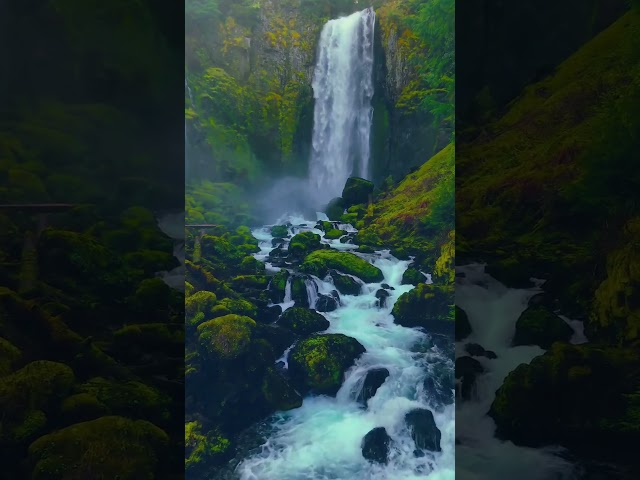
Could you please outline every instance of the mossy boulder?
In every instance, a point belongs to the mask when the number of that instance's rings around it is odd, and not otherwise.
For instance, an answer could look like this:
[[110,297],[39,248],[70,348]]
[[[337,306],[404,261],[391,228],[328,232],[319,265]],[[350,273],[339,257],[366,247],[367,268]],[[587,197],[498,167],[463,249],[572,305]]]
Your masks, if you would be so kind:
[[264,274],[266,268],[263,262],[259,261],[254,257],[250,255],[246,255],[241,261],[239,267],[239,273],[250,275],[259,275]]
[[322,315],[313,310],[297,307],[293,307],[286,310],[278,320],[278,324],[284,328],[286,328],[299,335],[304,336],[323,331],[329,328],[330,322]]
[[264,275],[242,275],[232,278],[230,284],[233,289],[238,292],[246,292],[254,290],[265,290],[267,287],[269,282],[267,277]]
[[226,361],[232,361],[237,358],[246,353],[249,349],[256,324],[254,320],[248,317],[234,314],[230,314],[215,319],[204,322],[197,327],[198,337],[198,344],[203,354]]
[[152,275],[157,272],[164,271],[169,271],[181,265],[174,255],[168,251],[163,251],[146,249],[128,253],[123,256],[124,263],[128,266],[141,271],[145,275]]
[[517,321],[515,334],[512,343],[513,346],[526,345],[537,345],[547,350],[555,341],[563,341],[568,342],[573,334],[571,327],[561,318],[542,306],[528,307],[520,316]]
[[344,374],[353,364],[356,358],[367,350],[355,339],[342,334],[328,334],[326,335],[318,335],[301,341],[290,351],[289,364],[289,370],[292,380],[303,391],[312,391],[322,394],[335,395],[342,384]]
[[418,285],[420,283],[425,283],[426,279],[424,275],[418,270],[412,267],[410,267],[404,272],[401,283],[404,284]]
[[232,442],[216,430],[206,432],[199,421],[194,421],[185,423],[185,468],[188,473],[194,473],[194,471],[200,471],[207,467],[219,465],[230,458],[233,454]]
[[92,420],[109,414],[109,408],[97,399],[96,396],[90,393],[77,393],[65,399],[62,404],[61,411],[61,416],[67,424],[72,424]]
[[10,443],[22,439],[28,429],[34,426],[38,419],[42,419],[40,412],[44,414],[58,410],[63,400],[71,390],[75,380],[74,371],[68,366],[61,363],[41,360],[32,362],[20,369],[2,378],[0,382],[0,409],[4,416],[3,427],[0,433],[0,443]]
[[325,213],[330,220],[334,221],[338,221],[343,214],[345,209],[345,205],[344,200],[340,197],[336,197],[329,202],[325,208]]
[[269,367],[264,375],[261,388],[265,401],[273,410],[280,411],[285,411],[300,407],[302,404],[302,398],[288,382],[288,381],[279,374],[273,367]]
[[283,269],[278,272],[272,277],[268,287],[269,293],[270,298],[273,303],[282,303],[285,297],[286,285],[290,275],[288,271]]
[[165,432],[151,423],[143,420],[136,420],[115,416],[107,416],[90,421],[75,424],[40,437],[29,446],[28,452],[30,461],[33,466],[31,478],[35,480],[60,480],[68,478],[117,478],[124,480],[154,479],[158,474],[156,468],[168,444],[169,438]]
[[325,233],[324,238],[331,240],[333,240],[338,239],[344,235],[345,235],[345,232],[339,229],[331,229]]
[[302,232],[293,236],[289,244],[288,251],[291,256],[302,259],[310,253],[322,247],[320,240],[320,235],[310,232]]
[[137,287],[133,296],[132,300],[137,308],[147,311],[152,311],[166,308],[171,301],[172,291],[170,287],[160,278],[149,278],[141,281]]
[[367,283],[381,282],[384,278],[382,271],[365,260],[352,253],[332,250],[320,250],[312,253],[306,257],[303,263],[300,267],[300,270],[314,275],[320,278],[324,278],[331,268],[340,272],[356,276]]
[[360,295],[362,287],[358,281],[351,277],[347,275],[343,275],[339,273],[332,269],[329,273],[330,273],[331,277],[336,288],[341,294],[348,295]]
[[287,226],[283,225],[279,225],[277,226],[273,226],[270,231],[272,237],[277,238],[284,238],[288,237],[289,233],[289,229]]
[[116,381],[98,377],[94,377],[78,387],[78,392],[95,396],[96,400],[108,408],[110,414],[123,416],[131,418],[141,418],[156,422],[166,421],[169,417],[170,398],[153,387],[138,381]]
[[211,315],[213,308],[217,303],[217,296],[212,292],[204,290],[196,292],[185,299],[185,313],[188,318],[195,317],[198,313],[202,313],[206,317]]
[[454,335],[455,323],[455,316],[453,302],[453,285],[442,286],[430,284],[420,284],[415,288],[401,295],[394,305],[392,312],[396,323],[408,327],[423,327],[428,333],[437,334]]
[[472,331],[466,312],[458,306],[455,306],[455,337],[456,341],[460,341],[464,339],[470,335]]
[[19,349],[6,339],[0,337],[0,377],[1,377],[10,373],[14,370],[14,367],[21,358],[22,356],[20,349]]
[[237,298],[224,298],[218,302],[218,303],[212,310],[212,317],[218,317],[230,314],[234,314],[252,317],[257,316],[257,307],[251,302],[243,298],[239,297]]
[[569,447],[578,446],[597,438],[611,449],[624,450],[630,446],[629,441],[640,439],[640,380],[638,376],[640,369],[640,354],[637,350],[587,344],[579,345],[556,343],[543,355],[534,358],[530,364],[522,364],[509,374],[497,392],[489,413],[496,423],[498,436],[507,438],[518,444],[536,446],[552,443],[561,443]]
[[[307,276],[295,275],[292,280],[291,291],[291,297],[297,306],[305,308],[309,308],[309,297],[307,289],[307,283],[308,279]],[[315,284],[310,288],[317,288]]]
[[350,207],[354,205],[363,204],[367,203],[369,200],[369,196],[373,193],[374,187],[373,182],[357,177],[349,177],[347,180],[342,193],[342,199],[343,197],[345,207]]
[[114,332],[112,344],[110,349],[114,355],[118,352],[118,357],[137,359],[139,355],[154,352],[172,356],[178,356],[184,353],[184,326],[180,324],[150,323],[148,324],[138,324],[126,326]]

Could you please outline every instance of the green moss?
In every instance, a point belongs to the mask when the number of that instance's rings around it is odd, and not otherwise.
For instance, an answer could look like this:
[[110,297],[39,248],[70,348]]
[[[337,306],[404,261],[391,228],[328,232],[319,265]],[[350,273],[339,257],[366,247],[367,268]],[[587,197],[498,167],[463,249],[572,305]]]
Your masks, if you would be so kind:
[[268,280],[266,276],[262,275],[243,275],[235,277],[231,280],[231,285],[233,289],[237,291],[256,290],[265,290],[268,284]]
[[79,392],[92,395],[102,404],[109,408],[111,414],[135,418],[140,418],[158,421],[167,420],[169,416],[168,407],[171,401],[167,396],[151,386],[135,381],[118,382],[98,377],[91,379],[79,387]]
[[252,303],[242,298],[238,298],[234,299],[230,298],[223,298],[213,310],[213,316],[215,317],[224,312],[228,312],[239,315],[254,317],[257,315],[257,307]]
[[455,326],[455,311],[453,303],[454,285],[441,286],[421,283],[415,288],[401,295],[393,306],[392,313],[396,323],[408,327],[421,327],[430,333],[439,333],[453,335]]
[[512,343],[514,345],[538,345],[544,349],[548,349],[554,341],[569,341],[573,333],[571,327],[559,317],[543,307],[529,307],[520,316],[516,324],[516,331]]
[[420,271],[414,268],[410,267],[404,273],[402,279],[402,284],[410,284],[415,286],[420,283],[425,283],[426,278]]
[[61,411],[62,416],[68,423],[74,423],[96,419],[109,413],[109,408],[98,400],[95,395],[88,393],[78,393],[66,398],[62,404]]
[[28,364],[19,370],[2,378],[0,385],[0,410],[5,414],[3,428],[0,434],[0,441],[15,441],[19,439],[25,439],[30,435],[37,433],[46,421],[42,417],[43,412],[47,412],[56,409],[70,390],[74,381],[73,371],[66,365],[59,363],[47,361],[36,361]]
[[326,330],[330,325],[329,321],[321,314],[307,308],[295,307],[286,310],[278,320],[279,325],[290,330],[299,335],[304,336],[321,331]]
[[215,465],[219,463],[227,457],[231,450],[231,442],[215,430],[203,434],[203,428],[200,422],[194,421],[185,424],[185,468],[189,471],[202,468],[208,465]]
[[0,337],[0,377],[1,377],[10,373],[14,370],[14,367],[22,357],[22,352],[16,347],[6,339]]
[[[252,256],[247,256],[242,259],[240,266],[240,272],[249,275],[263,274],[265,270],[265,266],[263,262],[261,262]],[[252,250],[254,246],[250,246]]]
[[349,177],[343,189],[342,196],[345,207],[350,207],[354,205],[364,204],[368,202],[369,198],[373,191],[375,185],[370,181],[356,177]]
[[201,312],[207,316],[211,315],[213,307],[217,304],[217,297],[213,292],[201,290],[186,298],[185,303],[185,313],[188,318],[196,315]]
[[198,333],[198,343],[200,347],[205,354],[214,356],[227,361],[232,361],[247,352],[250,346],[253,333],[256,326],[255,321],[248,317],[239,315],[232,314],[220,317],[206,322],[199,325],[197,329]]
[[306,257],[300,268],[301,271],[315,275],[322,278],[326,275],[329,269],[334,269],[344,273],[353,275],[368,283],[379,282],[383,280],[383,274],[379,269],[360,257],[348,252],[341,252],[333,250],[321,250],[312,253]]
[[160,278],[152,278],[141,281],[135,292],[134,297],[135,302],[140,308],[154,310],[167,306],[169,303],[169,298],[171,294],[171,288]]
[[288,247],[288,251],[290,255],[301,258],[304,257],[313,251],[321,248],[320,237],[319,235],[311,232],[302,232],[293,236]]
[[346,233],[339,229],[331,229],[325,233],[324,238],[329,239],[337,239],[344,235]]
[[91,478],[99,475],[105,478],[119,478],[123,480],[146,479],[155,479],[157,462],[168,442],[168,437],[166,433],[151,423],[141,420],[132,420],[115,416],[108,416],[94,420],[75,424],[39,438],[29,446],[29,457],[34,466],[32,476],[33,480],[61,480],[72,475],[78,478]]
[[284,300],[287,281],[291,274],[286,270],[283,269],[276,273],[271,279],[269,286],[269,291],[270,297],[273,303],[280,303]]
[[271,236],[275,238],[284,238],[288,236],[289,234],[289,228],[283,225],[279,225],[277,226],[273,226],[271,229]]
[[302,405],[302,397],[289,384],[273,367],[269,367],[267,370],[263,380],[261,390],[265,400],[273,409],[278,410],[285,411],[298,408]]
[[340,196],[331,200],[328,204],[325,209],[325,213],[329,219],[334,221],[338,221],[343,214],[345,207],[343,199]]
[[332,276],[333,282],[336,288],[341,294],[352,295],[356,295],[360,294],[362,288],[360,284],[354,279],[346,275],[341,275],[336,272],[332,272]]
[[291,350],[289,362],[289,370],[292,377],[302,389],[311,389],[319,393],[335,394],[341,386],[344,373],[353,363],[358,356],[365,352],[365,348],[356,340],[341,333],[315,336],[301,341]]

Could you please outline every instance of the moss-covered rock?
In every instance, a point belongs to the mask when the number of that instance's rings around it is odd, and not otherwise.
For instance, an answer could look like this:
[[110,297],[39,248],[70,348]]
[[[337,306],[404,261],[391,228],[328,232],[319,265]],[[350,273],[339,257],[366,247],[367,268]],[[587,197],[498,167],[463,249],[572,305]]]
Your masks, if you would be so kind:
[[232,278],[230,284],[233,289],[238,292],[245,292],[253,290],[264,290],[267,288],[269,281],[265,275],[243,275]]
[[283,269],[278,272],[272,277],[268,287],[269,293],[270,298],[273,303],[280,303],[284,301],[285,295],[286,285],[290,275],[288,271]]
[[330,322],[321,314],[307,308],[293,307],[286,310],[282,315],[278,321],[279,325],[290,330],[299,335],[304,336],[323,331],[329,328]]
[[337,197],[332,199],[325,208],[325,213],[330,220],[334,221],[338,221],[343,214],[345,209],[344,201],[341,197]]
[[342,193],[342,197],[344,201],[344,206],[347,208],[355,205],[367,203],[371,194],[373,193],[374,185],[371,181],[356,177],[349,177],[347,180]]
[[256,324],[254,320],[248,317],[234,314],[230,314],[200,324],[197,329],[198,335],[198,344],[203,354],[226,361],[231,361],[246,353],[249,349]]
[[66,398],[63,402],[61,408],[61,413],[62,417],[67,424],[72,424],[92,420],[109,414],[109,407],[98,400],[94,394],[90,393],[78,393]]
[[230,314],[236,314],[251,317],[255,317],[257,314],[257,307],[252,302],[240,297],[238,298],[225,298],[219,301],[217,305],[212,309],[212,317],[218,317]]
[[361,293],[362,285],[353,278],[347,275],[342,275],[334,270],[330,271],[331,277],[336,288],[341,294],[350,295],[358,295]]
[[169,416],[168,408],[170,404],[170,398],[151,386],[137,381],[114,381],[96,377],[87,381],[78,388],[79,393],[93,395],[98,401],[109,409],[110,414],[123,416],[131,418],[141,418],[157,422],[166,421]]
[[250,255],[244,257],[240,263],[239,272],[244,274],[251,275],[255,275],[264,274],[265,269],[265,265],[254,257]]
[[187,318],[194,317],[199,313],[202,313],[206,316],[211,316],[213,307],[217,304],[217,296],[212,292],[204,290],[201,290],[186,298],[185,301],[185,313]]
[[311,232],[302,232],[293,236],[288,247],[288,251],[290,255],[296,258],[303,258],[313,251],[321,248],[322,246],[319,235]]
[[272,237],[277,238],[284,238],[288,237],[289,233],[289,229],[287,226],[283,225],[278,225],[272,227],[270,232]]
[[114,332],[112,346],[111,350],[127,357],[137,358],[137,354],[141,352],[147,354],[151,352],[161,353],[164,355],[177,356],[184,352],[184,326],[180,324],[151,323],[145,324],[129,325]]
[[319,335],[303,340],[292,349],[289,359],[289,370],[292,379],[302,390],[333,395],[338,391],[342,383],[345,371],[352,366],[356,358],[367,350],[356,340],[342,334],[328,334],[326,335]]
[[497,432],[501,437],[510,439],[518,444],[539,445],[560,442],[569,447],[580,446],[594,438],[598,438],[611,449],[625,449],[633,439],[640,439],[640,381],[637,373],[640,369],[640,356],[637,350],[586,344],[578,345],[555,343],[548,352],[536,358],[529,364],[522,364],[509,374],[504,383],[498,390],[490,412],[497,425]]
[[[292,280],[291,289],[291,297],[297,306],[304,308],[309,308],[309,297],[307,289],[307,282],[310,280],[305,276],[295,275]],[[315,284],[314,286],[310,288],[315,288]]]
[[455,337],[456,341],[460,341],[464,339],[469,336],[472,332],[471,326],[468,319],[466,312],[459,307],[455,305]]
[[28,364],[15,372],[3,377],[0,383],[0,411],[4,413],[3,427],[0,433],[0,443],[12,442],[24,437],[28,432],[32,432],[31,428],[42,420],[42,416],[38,411],[46,413],[57,410],[64,399],[70,391],[75,380],[74,374],[71,368],[65,364],[48,361],[36,361]]
[[147,421],[129,419],[113,415],[86,422],[78,423],[38,438],[29,447],[29,459],[33,466],[32,476],[33,480],[61,480],[65,478],[118,478],[123,480],[146,479],[150,480],[157,477],[156,467],[168,443],[168,436],[164,431]]
[[453,336],[455,325],[453,298],[453,286],[439,286],[431,284],[420,284],[415,288],[401,295],[394,305],[392,312],[396,323],[408,327],[422,327],[430,333],[440,333]]
[[511,344],[515,346],[522,345],[537,345],[547,350],[555,341],[569,341],[573,333],[573,331],[569,325],[558,316],[541,306],[527,308],[520,316],[517,321],[515,334]]
[[153,311],[167,307],[171,301],[172,290],[161,278],[149,278],[141,281],[136,289],[132,299],[136,306],[142,310]]
[[382,272],[376,267],[365,260],[352,253],[332,250],[319,250],[308,255],[300,267],[301,271],[312,274],[323,279],[331,268],[344,273],[356,276],[367,283],[380,282],[384,279]]
[[262,392],[265,400],[270,407],[274,410],[284,411],[299,408],[302,404],[302,398],[288,382],[273,367],[269,367],[264,376],[262,386]]
[[22,356],[20,349],[19,349],[6,339],[0,337],[0,377],[6,375],[10,373],[14,370],[14,367],[21,358]]
[[220,464],[231,457],[233,453],[231,442],[221,434],[215,430],[205,433],[201,423],[197,421],[185,423],[185,468],[187,472],[192,473],[195,471],[200,471],[208,466],[214,466]]
[[401,283],[404,284],[418,285],[420,283],[425,283],[426,278],[420,271],[414,268],[410,267],[404,272]]

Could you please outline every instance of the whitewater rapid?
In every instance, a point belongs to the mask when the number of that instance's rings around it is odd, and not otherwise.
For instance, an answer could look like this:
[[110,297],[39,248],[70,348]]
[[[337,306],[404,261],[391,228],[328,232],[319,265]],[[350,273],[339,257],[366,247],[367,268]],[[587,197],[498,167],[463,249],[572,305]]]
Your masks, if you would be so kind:
[[331,199],[339,196],[348,177],[353,175],[369,178],[370,137],[373,114],[371,103],[374,91],[373,77],[375,12],[372,7],[345,17],[331,20],[326,23],[321,33],[312,85],[315,100],[311,158],[309,175],[312,191],[318,204],[326,203]]
[[[456,305],[466,312],[472,331],[471,335],[460,342],[456,342],[456,357],[468,355],[464,348],[467,343],[475,343],[496,353],[497,358],[476,357],[486,372],[477,376],[475,396],[469,401],[456,400],[456,438],[459,443],[456,447],[456,475],[459,480],[493,480],[498,478],[525,480],[566,480],[576,478],[576,471],[573,465],[562,456],[566,452],[560,447],[553,446],[537,449],[516,446],[512,442],[498,440],[495,436],[495,423],[487,414],[497,391],[509,373],[521,364],[529,362],[546,351],[537,346],[511,346],[517,320],[522,312],[526,309],[530,298],[541,292],[541,281],[534,288],[522,289],[508,288],[484,272],[484,264],[472,264],[456,268],[456,272],[464,276],[457,276],[455,299]],[[585,343],[581,322],[564,319],[574,330],[573,343]]]
[[[342,306],[334,311],[322,314],[330,321],[330,328],[323,333],[341,333],[357,339],[367,350],[346,373],[344,382],[336,396],[306,396],[300,408],[275,414],[264,423],[268,438],[259,451],[242,461],[236,470],[241,480],[347,480],[353,479],[406,480],[429,478],[433,480],[453,479],[455,463],[454,448],[454,406],[450,405],[438,411],[423,390],[422,384],[429,368],[444,363],[453,370],[453,364],[444,353],[428,344],[428,335],[418,330],[395,325],[390,311],[401,293],[411,290],[414,286],[401,284],[403,274],[411,262],[397,260],[387,250],[371,254],[358,254],[378,267],[385,277],[381,283],[362,284],[362,293],[358,296],[340,295]],[[404,414],[417,407],[430,409],[441,432],[441,452],[427,454],[421,457],[414,454],[416,448],[404,420]],[[385,427],[392,440],[388,465],[372,464],[362,456],[361,443],[364,436],[375,427]],[[356,400],[367,371],[379,367],[388,369],[390,375],[364,408]],[[260,242],[261,250],[255,257],[265,262],[272,247],[269,225],[252,232]],[[293,226],[289,230],[290,236],[303,231],[311,231],[323,236],[324,232],[313,228],[316,222],[290,216],[278,223],[290,222]],[[393,287],[385,308],[377,308],[375,294],[384,282]],[[328,293],[336,287],[326,279],[313,278],[320,293]],[[322,238],[323,242],[340,249],[356,249],[355,245]],[[287,309],[293,305],[289,291],[282,306]],[[280,360],[286,363],[288,348]],[[319,213],[318,220],[327,218]],[[278,268],[266,265],[274,272]]]

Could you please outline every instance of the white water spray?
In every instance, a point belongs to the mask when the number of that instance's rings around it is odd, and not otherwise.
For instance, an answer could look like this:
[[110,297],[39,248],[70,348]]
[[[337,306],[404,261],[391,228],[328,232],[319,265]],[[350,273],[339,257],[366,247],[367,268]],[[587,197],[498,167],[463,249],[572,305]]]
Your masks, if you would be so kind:
[[[259,451],[253,451],[237,467],[235,474],[242,480],[342,480],[353,479],[388,480],[415,480],[427,478],[434,480],[452,480],[454,476],[454,405],[438,408],[422,386],[433,365],[441,365],[453,370],[452,361],[435,347],[423,348],[429,337],[418,329],[406,328],[396,324],[391,313],[392,307],[401,294],[410,290],[414,286],[401,284],[403,273],[412,261],[400,261],[384,250],[373,254],[358,254],[382,270],[384,282],[393,287],[384,308],[378,308],[375,295],[382,283],[367,284],[363,282],[360,295],[341,295],[341,305],[334,311],[322,314],[330,321],[330,328],[323,333],[341,333],[357,339],[367,350],[345,374],[343,385],[335,396],[307,396],[300,408],[275,414],[263,424],[268,438]],[[433,411],[436,424],[442,433],[441,452],[427,452],[423,456],[415,454],[415,445],[404,419],[407,412],[416,408],[426,408]],[[375,427],[385,427],[392,440],[388,465],[372,464],[363,457],[361,450],[362,438]],[[365,409],[357,400],[367,372],[377,368],[386,368],[390,375],[369,400]],[[254,230],[253,235],[259,239],[261,251],[255,255],[257,259],[265,260],[273,244],[269,226]],[[329,293],[336,288],[329,280],[312,277],[314,287],[307,290],[310,297]],[[282,218],[278,223],[305,224],[309,226],[290,228],[289,236],[302,231],[322,232],[312,227],[315,223],[298,217]],[[322,242],[334,248],[347,246],[337,241],[322,238]],[[291,346],[278,360],[286,369]],[[293,305],[289,291],[281,306]]]
[[367,179],[369,175],[370,136],[373,114],[371,103],[374,91],[373,78],[375,13],[372,7],[348,16],[329,21],[322,29],[313,81],[315,104],[311,162],[310,167],[310,182],[319,202],[326,202],[332,198],[340,195],[347,178],[353,174]]

